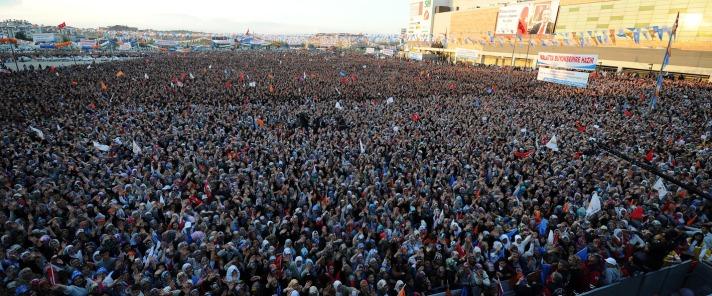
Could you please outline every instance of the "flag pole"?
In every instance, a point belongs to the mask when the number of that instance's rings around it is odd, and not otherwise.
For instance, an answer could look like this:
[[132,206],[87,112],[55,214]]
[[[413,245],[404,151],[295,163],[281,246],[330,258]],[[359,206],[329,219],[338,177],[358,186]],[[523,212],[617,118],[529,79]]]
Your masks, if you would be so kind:
[[708,200],[712,200],[712,195],[704,192],[693,185],[688,184],[681,181],[672,176],[668,175],[661,171],[655,166],[647,164],[630,157],[623,153],[612,148],[605,142],[600,142],[594,138],[589,139],[589,144],[598,150],[606,152],[609,154],[641,168],[656,175],[661,178],[674,184],[690,192]]
[[515,65],[514,54],[516,47],[516,41],[518,34],[515,34],[515,37],[513,43],[513,47],[511,57],[511,66],[514,67]]
[[529,61],[528,60],[529,53],[530,49],[531,41],[531,34],[528,34],[529,36],[527,47],[525,62],[525,68],[528,68]]
[[671,53],[671,46],[673,38],[676,34],[676,32],[679,22],[679,12],[678,10],[675,22],[670,33],[667,47],[661,65],[660,70],[657,77],[656,83],[656,87],[654,93],[651,97],[650,106],[652,111],[654,110],[661,92],[663,84],[663,72],[666,66],[669,62],[670,57]]

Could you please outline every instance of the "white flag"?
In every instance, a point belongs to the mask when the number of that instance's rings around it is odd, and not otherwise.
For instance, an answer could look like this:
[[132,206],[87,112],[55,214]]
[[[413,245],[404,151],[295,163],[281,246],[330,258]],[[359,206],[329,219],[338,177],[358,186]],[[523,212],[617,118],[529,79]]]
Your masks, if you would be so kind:
[[560,151],[559,150],[557,142],[557,138],[556,135],[553,135],[551,139],[549,141],[545,146],[550,149],[556,152]]
[[256,86],[256,82],[252,81],[254,82],[250,82],[249,85],[251,87],[255,87]]
[[365,153],[366,149],[365,151],[365,147],[361,140],[359,140],[360,149],[360,153],[362,154]]
[[341,93],[337,87],[335,87],[335,89],[340,96],[341,94]]
[[550,230],[547,237],[547,242],[549,245],[553,245],[554,241],[554,236],[555,238],[553,230]]
[[339,110],[343,110],[345,109],[341,106],[340,102],[337,101],[335,107],[336,108]]
[[212,65],[209,65],[208,69],[212,69]]
[[37,134],[37,136],[43,140],[45,139],[44,136],[43,132],[40,130],[31,126],[30,125],[30,129]]
[[189,73],[189,76],[192,81],[194,78],[195,78],[192,73]]
[[134,154],[139,154],[141,153],[141,149],[138,144],[134,141],[133,141],[132,145],[132,149]]
[[110,147],[107,145],[101,144],[95,141],[93,141],[93,146],[99,150],[105,152],[106,152],[110,150]]
[[386,101],[386,104],[390,104],[394,103],[394,99],[393,97],[389,97]]
[[659,177],[653,187],[654,189],[658,191],[659,199],[664,199],[668,192],[662,178]]
[[91,65],[90,63],[87,67],[87,69],[91,69]]
[[147,80],[149,79],[149,77],[147,73],[144,74],[144,79]]
[[592,196],[589,204],[586,211],[586,216],[587,218],[600,211],[601,209],[601,202],[599,197],[598,196],[597,192],[594,192]]

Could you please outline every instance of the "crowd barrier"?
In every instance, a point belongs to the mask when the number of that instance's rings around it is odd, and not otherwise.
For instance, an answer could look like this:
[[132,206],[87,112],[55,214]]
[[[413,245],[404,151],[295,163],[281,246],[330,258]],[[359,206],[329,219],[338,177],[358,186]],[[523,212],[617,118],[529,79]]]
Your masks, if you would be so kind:
[[[679,292],[682,288],[686,288],[692,291],[696,295],[712,295],[712,266],[708,263],[703,263],[688,261],[672,266],[665,267],[657,271],[637,276],[626,278],[616,283],[595,289],[579,295],[582,296],[597,296],[620,295],[632,296],[641,295],[671,295]],[[504,295],[508,296],[516,294],[506,282],[503,286]],[[446,292],[441,290],[441,292],[430,294],[427,296],[445,296]],[[451,295],[461,295],[461,289],[455,289],[451,291]]]
[[624,279],[619,282],[606,286],[598,288],[579,295],[584,296],[626,295],[670,295],[677,294],[682,288],[686,288],[692,291],[696,295],[709,295],[712,291],[712,268],[709,264],[689,261],[686,261],[677,265],[666,267],[654,272],[649,273]]

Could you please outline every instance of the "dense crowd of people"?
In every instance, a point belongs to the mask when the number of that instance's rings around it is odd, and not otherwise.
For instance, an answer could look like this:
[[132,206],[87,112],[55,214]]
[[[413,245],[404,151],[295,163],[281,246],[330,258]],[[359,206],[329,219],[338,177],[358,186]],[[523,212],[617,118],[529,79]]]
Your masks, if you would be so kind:
[[663,96],[652,110],[647,102],[654,81],[611,73],[594,74],[586,90],[536,81],[536,72],[386,59],[354,54],[254,51],[235,53],[152,54],[126,61],[0,74],[0,127],[2,131],[0,189],[0,274],[2,295],[351,295],[373,296],[422,295],[459,289],[463,295],[496,295],[507,289],[519,295],[572,295],[689,259],[711,262],[710,201],[600,148],[599,143],[709,195],[711,190],[712,85],[704,82],[666,81]]

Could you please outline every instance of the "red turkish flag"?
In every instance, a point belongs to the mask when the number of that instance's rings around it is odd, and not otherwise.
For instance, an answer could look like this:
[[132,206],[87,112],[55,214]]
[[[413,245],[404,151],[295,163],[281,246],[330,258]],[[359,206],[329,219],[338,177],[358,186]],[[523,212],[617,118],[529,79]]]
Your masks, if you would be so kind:
[[582,124],[578,121],[576,121],[576,128],[579,132],[584,133],[586,132],[586,126]]
[[514,154],[517,159],[522,159],[526,158],[530,156],[532,152],[532,150],[528,150],[530,151],[515,151]]
[[411,116],[411,120],[415,122],[418,122],[421,118],[419,114],[417,113],[413,113]]
[[653,149],[648,150],[645,157],[646,161],[650,162],[652,161],[654,157],[654,153]]
[[64,29],[66,26],[66,22],[63,22],[57,26],[59,30],[60,29]]

